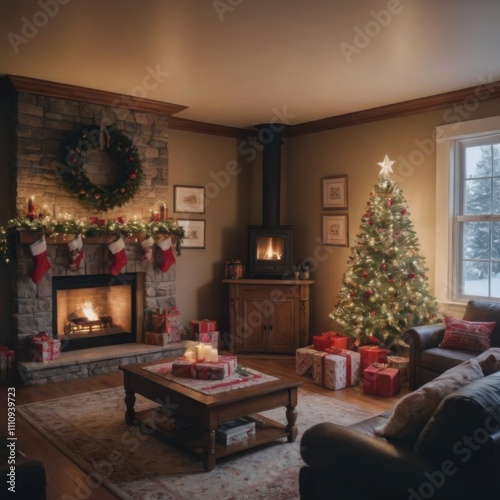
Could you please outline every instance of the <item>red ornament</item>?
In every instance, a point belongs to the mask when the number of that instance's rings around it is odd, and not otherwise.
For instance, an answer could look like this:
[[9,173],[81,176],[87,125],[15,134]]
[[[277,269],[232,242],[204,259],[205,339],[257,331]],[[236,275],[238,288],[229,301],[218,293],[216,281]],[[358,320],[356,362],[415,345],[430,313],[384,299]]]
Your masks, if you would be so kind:
[[369,218],[371,214],[370,211],[367,211],[364,216],[365,218]]
[[393,202],[392,198],[389,198],[386,203],[386,206],[390,208],[391,207]]
[[131,156],[126,159],[130,162],[134,161],[134,157],[132,156]]
[[401,211],[401,215],[405,215],[407,212],[407,210],[406,209],[402,209]]
[[384,262],[383,262],[380,267],[381,270],[385,272],[387,268],[387,264]]
[[394,284],[393,283],[395,282],[394,278],[390,278],[388,279],[388,283]]
[[354,297],[356,295],[354,291],[351,291],[350,294],[351,297]]
[[134,171],[133,171],[129,173],[129,178],[131,179],[135,179],[137,177],[137,173]]
[[373,316],[375,316],[377,314],[376,311],[373,310],[369,313]]
[[363,271],[362,277],[365,279],[367,279],[369,275],[368,274],[366,271],[364,273]]
[[125,188],[122,187],[120,190],[121,193],[125,193],[126,189],[125,191]]
[[368,297],[372,295],[372,293],[373,293],[371,289],[369,289],[365,291],[365,295]]
[[409,279],[414,279],[415,277],[415,273],[409,273],[408,276]]

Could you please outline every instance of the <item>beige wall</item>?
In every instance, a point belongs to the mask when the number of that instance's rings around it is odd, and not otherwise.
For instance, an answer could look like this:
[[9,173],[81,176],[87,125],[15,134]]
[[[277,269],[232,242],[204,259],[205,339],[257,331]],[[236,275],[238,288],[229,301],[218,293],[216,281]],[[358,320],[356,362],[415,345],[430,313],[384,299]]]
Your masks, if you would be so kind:
[[[288,211],[290,223],[295,225],[295,253],[298,258],[316,256],[317,268],[311,277],[317,282],[311,289],[311,331],[315,333],[330,329],[334,326],[328,315],[334,308],[351,249],[342,247],[328,247],[329,255],[321,245],[321,214],[349,214],[350,247],[354,245],[370,193],[375,185],[380,168],[377,163],[382,161],[385,154],[397,162],[393,166],[396,177],[407,201],[412,220],[421,245],[421,253],[426,259],[432,284],[434,275],[435,217],[435,143],[432,138],[434,127],[446,123],[458,115],[450,110],[442,110],[301,136],[287,140],[287,177]],[[347,211],[321,210],[321,177],[349,175],[349,207]],[[467,120],[500,114],[500,101],[484,102],[473,112],[467,113]]]
[[[179,218],[206,219],[206,249],[183,249],[181,256],[177,257],[176,281],[177,305],[183,315],[184,323],[188,324],[191,319],[217,319],[220,331],[228,331],[228,291],[226,285],[222,284],[225,260],[237,258],[245,259],[246,247],[246,228],[251,216],[251,207],[252,165],[241,161],[236,168],[238,143],[235,139],[174,130],[169,132],[169,215]],[[207,200],[206,214],[173,214],[173,194],[175,185],[189,185],[204,186]],[[241,170],[237,175],[231,174],[235,168]]]

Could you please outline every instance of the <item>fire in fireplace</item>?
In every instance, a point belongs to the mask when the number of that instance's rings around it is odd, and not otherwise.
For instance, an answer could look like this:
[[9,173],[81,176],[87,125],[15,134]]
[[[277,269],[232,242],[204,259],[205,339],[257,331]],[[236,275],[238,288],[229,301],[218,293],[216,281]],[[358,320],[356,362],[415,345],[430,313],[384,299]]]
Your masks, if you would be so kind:
[[137,286],[135,273],[129,273],[114,277],[107,275],[64,276],[53,278],[53,335],[61,340],[62,350],[66,351],[106,345],[112,345],[135,342],[136,306],[136,292]]

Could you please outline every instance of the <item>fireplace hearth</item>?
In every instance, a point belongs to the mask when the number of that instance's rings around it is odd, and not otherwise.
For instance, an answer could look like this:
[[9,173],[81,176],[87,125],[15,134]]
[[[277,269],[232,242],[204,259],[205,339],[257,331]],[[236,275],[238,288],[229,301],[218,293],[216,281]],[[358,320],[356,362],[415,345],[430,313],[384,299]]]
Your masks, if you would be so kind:
[[53,277],[52,291],[53,309],[53,332],[55,337],[61,340],[62,351],[66,351],[135,342],[136,338],[137,281],[135,273],[127,273],[115,278],[109,275],[94,275]]

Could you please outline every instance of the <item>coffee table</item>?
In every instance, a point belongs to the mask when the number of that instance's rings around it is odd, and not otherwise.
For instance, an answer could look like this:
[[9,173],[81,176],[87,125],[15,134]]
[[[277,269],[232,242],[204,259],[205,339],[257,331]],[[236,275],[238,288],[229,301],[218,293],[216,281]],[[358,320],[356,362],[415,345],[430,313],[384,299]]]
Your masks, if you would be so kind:
[[[125,422],[130,425],[139,422],[201,455],[205,471],[209,471],[215,468],[215,459],[283,438],[290,442],[296,441],[297,433],[296,421],[297,389],[303,382],[281,376],[276,380],[255,385],[251,387],[236,389],[216,395],[206,395],[164,378],[142,368],[173,360],[170,359],[138,364],[126,365],[120,367],[124,374],[125,403],[126,405]],[[186,429],[173,432],[161,425],[161,405],[154,411],[135,412],[134,407],[137,393],[164,406],[181,409],[183,413],[196,421],[198,425]],[[256,419],[256,435],[248,440],[228,445],[216,443],[215,430],[222,422],[252,414]],[[258,412],[274,409],[282,406],[286,408],[286,426],[260,415],[254,415]]]

